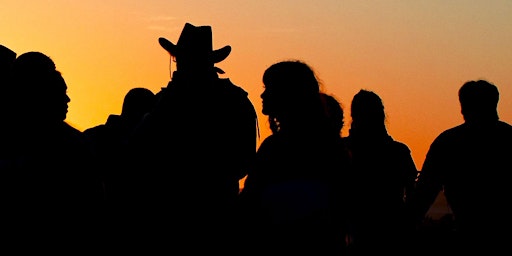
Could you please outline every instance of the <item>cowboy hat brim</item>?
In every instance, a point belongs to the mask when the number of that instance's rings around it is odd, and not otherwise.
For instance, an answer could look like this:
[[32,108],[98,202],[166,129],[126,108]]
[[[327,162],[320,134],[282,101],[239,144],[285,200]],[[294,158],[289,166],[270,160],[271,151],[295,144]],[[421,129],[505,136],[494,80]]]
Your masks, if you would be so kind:
[[230,54],[231,50],[231,46],[227,45],[217,50],[214,50],[212,53],[212,61],[215,63],[217,63],[224,60]]
[[[211,56],[210,56],[213,63],[217,63],[227,58],[231,51],[231,46],[228,45],[216,50],[211,51]],[[173,56],[176,56],[178,53],[178,49],[177,45],[174,44],[168,40],[162,37],[161,36],[158,40],[160,45]]]
[[177,46],[168,40],[164,38],[160,37],[158,40],[160,45],[167,51],[172,55],[175,56],[177,52]]

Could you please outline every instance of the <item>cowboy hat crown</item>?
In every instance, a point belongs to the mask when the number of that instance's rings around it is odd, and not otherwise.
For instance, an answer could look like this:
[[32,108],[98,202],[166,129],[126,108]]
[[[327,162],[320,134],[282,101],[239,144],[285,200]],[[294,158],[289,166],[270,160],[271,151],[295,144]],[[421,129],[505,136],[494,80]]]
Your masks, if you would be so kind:
[[191,59],[198,60],[200,59],[205,60],[211,63],[217,63],[225,59],[231,53],[231,46],[228,45],[216,50],[213,50],[212,41],[212,31],[210,26],[195,26],[189,23],[186,23],[176,44],[174,44],[168,40],[162,37],[159,38],[160,45],[172,55],[179,59]]

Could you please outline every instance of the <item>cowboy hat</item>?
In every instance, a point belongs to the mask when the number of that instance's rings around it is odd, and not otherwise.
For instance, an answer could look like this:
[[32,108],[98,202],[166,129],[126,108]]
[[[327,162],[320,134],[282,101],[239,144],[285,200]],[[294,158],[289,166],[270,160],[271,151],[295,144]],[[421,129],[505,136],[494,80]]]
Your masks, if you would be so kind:
[[172,55],[178,58],[203,59],[212,63],[217,63],[225,59],[231,53],[231,46],[228,45],[216,50],[213,50],[212,43],[212,31],[210,26],[195,26],[189,23],[186,23],[176,44],[174,44],[168,40],[162,37],[159,38],[160,45]]

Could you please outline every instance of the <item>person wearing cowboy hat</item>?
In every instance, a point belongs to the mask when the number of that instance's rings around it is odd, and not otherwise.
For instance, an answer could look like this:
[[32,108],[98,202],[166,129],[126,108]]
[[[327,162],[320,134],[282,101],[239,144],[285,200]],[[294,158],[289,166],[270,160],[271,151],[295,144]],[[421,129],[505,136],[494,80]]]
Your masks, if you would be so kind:
[[[191,254],[200,254],[204,247],[197,244],[207,245],[210,251],[226,254],[239,254],[236,248],[237,230],[239,181],[246,175],[247,168],[255,156],[257,139],[257,117],[255,109],[245,90],[234,84],[227,78],[219,78],[218,74],[225,73],[216,64],[227,58],[231,51],[231,45],[213,51],[211,26],[196,26],[186,23],[176,44],[162,37],[158,41],[176,63],[176,68],[169,83],[157,93],[158,101],[154,109],[148,113],[136,131],[130,144],[137,169],[141,171],[133,175],[141,190],[136,199],[147,212],[142,215],[152,224],[139,226],[147,234],[155,234],[161,243],[154,243],[155,237],[145,237],[155,248],[187,251]],[[161,237],[162,232],[169,235],[169,241]]]
[[[225,73],[222,69],[215,67],[214,64],[222,61],[227,58],[231,51],[231,46],[227,45],[217,50],[213,50],[212,41],[212,32],[210,26],[201,26],[197,27],[187,22],[176,45],[165,38],[161,37],[159,38],[159,42],[162,47],[169,52],[169,54],[175,58],[178,72],[173,73],[173,78],[177,73],[186,75],[199,74],[205,74],[205,72],[212,72],[214,71],[221,74]],[[202,78],[200,76],[196,78]]]

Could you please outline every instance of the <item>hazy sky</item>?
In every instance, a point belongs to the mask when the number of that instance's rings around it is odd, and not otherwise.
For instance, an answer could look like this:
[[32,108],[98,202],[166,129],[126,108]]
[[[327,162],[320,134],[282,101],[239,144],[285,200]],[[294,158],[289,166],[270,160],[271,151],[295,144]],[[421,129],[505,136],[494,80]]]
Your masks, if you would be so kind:
[[82,130],[105,122],[109,114],[120,114],[124,94],[132,87],[147,87],[156,93],[167,84],[169,78],[169,55],[158,43],[158,37],[164,37],[175,43],[185,23],[212,26],[214,50],[230,44],[233,49],[229,57],[218,65],[234,83],[247,90],[259,113],[262,139],[269,134],[266,119],[261,113],[262,74],[267,67],[276,62],[289,59],[300,59],[311,65],[322,81],[325,91],[334,95],[344,104],[347,129],[350,122],[349,108],[352,96],[361,88],[375,91],[383,99],[388,117],[388,131],[394,138],[405,143],[411,148],[417,167],[421,167],[430,143],[440,132],[462,122],[457,95],[458,88],[467,80],[486,79],[498,86],[501,96],[498,110],[502,120],[512,123],[512,1],[428,0],[365,1],[325,0],[308,1],[296,0],[261,0],[255,1],[233,0],[212,1],[130,0],[40,0],[28,1],[0,0],[0,43],[20,54],[29,51],[40,51],[52,57],[68,84],[68,93],[71,99],[67,121]]

